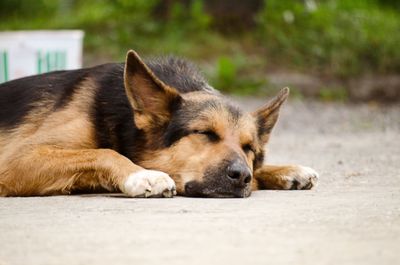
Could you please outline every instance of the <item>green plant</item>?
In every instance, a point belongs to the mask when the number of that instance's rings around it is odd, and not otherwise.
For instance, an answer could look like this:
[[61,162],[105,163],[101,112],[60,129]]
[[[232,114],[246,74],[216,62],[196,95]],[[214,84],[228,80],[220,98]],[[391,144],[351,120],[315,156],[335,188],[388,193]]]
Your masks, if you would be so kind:
[[218,58],[214,71],[210,74],[212,83],[217,89],[228,92],[233,93],[244,95],[254,94],[267,84],[266,78],[261,78],[256,75],[246,74],[246,72],[252,72],[252,65],[247,62],[246,58],[242,55],[238,55],[230,57],[226,56],[222,56]]
[[237,67],[233,61],[228,57],[220,57],[217,62],[216,73],[215,72],[216,78],[215,83],[219,89],[227,91],[232,90],[235,84],[236,79],[237,75]]
[[[311,70],[317,72],[330,73],[342,77],[346,77],[372,71],[377,72],[400,72],[400,50],[395,48],[395,44],[400,42],[399,26],[400,22],[400,14],[390,9],[380,8],[377,2],[372,0],[358,0],[352,1],[336,0],[295,2],[291,1],[267,0],[265,10],[259,15],[260,38],[269,52],[269,56],[279,55],[280,61],[285,60],[285,64],[294,68]],[[314,9],[310,9],[306,2],[316,3]]]
[[[123,61],[127,49],[137,49],[142,55],[175,54],[193,59],[206,67],[215,62],[208,72],[211,82],[215,87],[228,92],[243,94],[269,93],[272,89],[266,80],[267,72],[276,70],[305,72],[338,80],[345,80],[351,77],[374,74],[400,74],[400,40],[399,27],[400,23],[399,0],[308,0],[300,1],[278,0],[266,0],[257,18],[257,27],[226,35],[214,27],[212,14],[207,12],[210,8],[205,0],[180,0],[168,1],[170,8],[166,17],[158,16],[155,11],[160,4],[165,3],[160,0],[60,0],[56,1],[42,0],[1,0],[0,5],[0,30],[55,29],[81,29],[85,31],[84,48],[84,64],[90,65],[111,61]],[[320,99],[342,99],[344,95],[321,88]]]
[[347,101],[348,99],[348,94],[347,90],[343,87],[322,87],[319,91],[319,96],[321,100],[326,101]]

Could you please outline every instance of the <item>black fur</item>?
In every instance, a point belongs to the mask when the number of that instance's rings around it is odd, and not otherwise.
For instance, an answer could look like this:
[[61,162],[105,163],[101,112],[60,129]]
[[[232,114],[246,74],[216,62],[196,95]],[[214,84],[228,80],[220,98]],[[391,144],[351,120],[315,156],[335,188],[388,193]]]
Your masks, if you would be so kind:
[[0,84],[0,104],[1,108],[0,115],[0,127],[4,129],[10,129],[15,127],[22,123],[25,116],[38,104],[49,104],[49,109],[56,110],[62,107],[69,102],[78,85],[87,75],[88,69],[80,69],[82,70],[68,71],[60,71],[27,77]]
[[98,87],[96,93],[91,115],[93,124],[95,125],[96,137],[98,148],[110,148],[135,161],[138,157],[139,150],[143,150],[144,136],[135,125],[133,119],[133,112],[125,93],[123,81],[123,64],[107,64],[94,68],[91,74],[95,81]]
[[[169,147],[183,137],[194,132],[192,132],[186,127],[195,119],[201,119],[203,114],[202,114],[205,110],[226,108],[230,114],[230,118],[232,123],[236,123],[239,119],[242,114],[241,110],[235,106],[234,106],[223,100],[212,100],[212,99],[205,102],[192,104],[191,102],[187,102],[179,109],[177,111],[176,115],[172,115],[172,118],[166,130],[163,141],[165,147]],[[208,136],[210,140],[214,142],[218,140],[218,136],[213,134],[212,129],[201,132]]]
[[[2,109],[0,113],[0,126],[4,129],[13,128],[24,122],[24,118],[37,104],[48,104],[49,111],[55,111],[62,108],[68,104],[78,89],[85,89],[79,86],[85,79],[93,80],[97,87],[93,106],[90,115],[96,131],[96,140],[98,148],[109,148],[115,150],[135,162],[140,158],[140,154],[146,143],[145,135],[135,126],[132,109],[125,94],[123,78],[124,64],[111,63],[90,68],[68,71],[60,71],[28,77],[8,82],[0,85],[0,105]],[[204,91],[209,93],[218,94],[218,92],[209,86],[206,81],[193,65],[186,61],[172,57],[168,57],[160,59],[152,59],[146,63],[159,79],[168,85],[174,87],[181,93],[186,93],[196,91]],[[165,131],[160,147],[167,147],[190,133],[186,125],[192,120],[200,117],[204,109],[226,107],[231,114],[232,121],[237,121],[242,114],[238,108],[226,102],[218,100],[211,100],[201,104],[191,104],[187,102],[181,106],[172,109],[173,113],[171,121]]]
[[[59,71],[27,77],[0,84],[0,104],[1,108],[0,117],[0,127],[4,129],[12,128],[16,127],[23,122],[23,118],[34,108],[37,103],[42,103],[45,98],[49,104],[49,109],[56,110],[65,106],[70,101],[78,86],[84,79],[90,77],[96,80],[101,87],[99,97],[109,96],[113,96],[113,100],[121,101],[124,96],[123,77],[123,68],[124,64],[106,64],[97,67],[68,71]],[[157,76],[167,84],[176,88],[182,93],[201,90],[208,91],[217,92],[207,85],[206,81],[198,72],[194,65],[186,61],[172,57],[149,60],[148,65],[156,74]]]
[[41,99],[41,95],[40,91],[31,85],[34,78],[30,77],[0,84],[0,104],[1,108],[0,115],[0,127],[4,129],[10,129],[21,123],[23,118],[33,107],[32,102],[35,102]]
[[146,61],[146,63],[159,79],[170,86],[177,88],[180,93],[184,93],[198,91],[209,91],[214,93],[218,92],[211,87],[210,87],[204,77],[200,73],[195,65],[185,60],[178,58],[170,56],[171,57],[157,58]]
[[[99,148],[111,148],[134,161],[136,161],[140,158],[140,154],[146,141],[145,137],[141,131],[136,127],[133,121],[133,114],[128,100],[125,94],[123,79],[124,64],[107,64],[91,69],[91,75],[96,81],[98,88],[92,114],[93,122],[95,125],[97,142]],[[206,82],[191,64],[181,59],[170,57],[163,59],[147,61],[147,66],[166,84],[175,88],[181,93],[204,90],[208,92],[212,92]],[[164,146],[168,146],[182,137],[188,134],[182,127],[178,127],[173,124],[169,127]],[[171,108],[173,112],[182,110]]]
[[[78,85],[87,78],[96,82],[97,88],[91,114],[93,124],[95,125],[96,137],[98,148],[111,148],[135,161],[139,156],[139,150],[143,150],[143,146],[146,140],[143,134],[135,125],[133,121],[133,113],[125,93],[123,78],[124,64],[112,63],[89,68],[69,71],[58,71],[19,79],[0,84],[0,105],[2,109],[0,113],[0,128],[5,129],[12,129],[23,123],[26,116],[38,105],[46,107],[50,111],[55,111],[64,107],[69,103],[78,89],[84,89]],[[210,87],[202,76],[192,64],[186,61],[172,57],[153,59],[146,62],[150,69],[166,84],[176,88],[181,93],[201,90],[213,93],[219,93]],[[177,133],[176,136],[183,137],[186,133]],[[177,139],[167,140],[168,145]]]

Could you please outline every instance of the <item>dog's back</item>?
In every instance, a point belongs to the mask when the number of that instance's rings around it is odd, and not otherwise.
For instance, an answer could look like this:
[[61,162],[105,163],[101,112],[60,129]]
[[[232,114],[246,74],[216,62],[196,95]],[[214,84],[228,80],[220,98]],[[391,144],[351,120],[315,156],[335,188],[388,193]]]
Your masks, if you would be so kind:
[[[30,127],[32,133],[46,122],[48,118],[56,113],[59,121],[65,124],[71,119],[65,120],[65,115],[58,116],[61,112],[72,112],[81,115],[89,115],[88,119],[95,126],[102,126],[102,120],[113,119],[116,111],[125,119],[126,115],[130,115],[129,106],[124,90],[123,77],[123,64],[106,64],[97,67],[68,71],[60,71],[27,77],[0,84],[0,105],[2,109],[0,113],[0,150],[21,131],[21,127]],[[183,60],[172,57],[150,60],[147,64],[161,80],[167,84],[176,88],[182,93],[191,92],[197,90],[207,90],[217,94],[207,83],[194,66]],[[99,135],[100,146],[107,143],[102,143]],[[28,133],[23,136],[29,137]],[[100,130],[105,128],[95,128]]]
[[[90,97],[94,90],[89,77],[90,69],[83,69],[72,71],[62,71],[28,77],[8,82],[0,85],[0,103],[2,108],[0,116],[0,163],[9,157],[10,152],[23,152],[23,150],[19,150],[18,146],[26,144],[30,144],[43,143],[56,145],[60,138],[63,138],[61,127],[67,127],[70,123],[82,118],[85,114],[88,108],[84,106],[86,102],[93,101]],[[71,141],[71,144],[75,144],[76,140]]]
[[[125,93],[123,76],[124,72],[124,64],[107,64],[90,68],[68,71],[60,71],[28,77],[8,82],[0,85],[0,105],[2,109],[0,113],[0,176],[4,177],[10,175],[8,171],[11,167],[15,169],[20,168],[23,172],[14,175],[28,175],[26,164],[19,166],[21,156],[30,152],[32,147],[39,146],[45,146],[60,147],[73,150],[90,149],[112,149],[134,161],[137,153],[141,152],[141,143],[140,136],[133,120],[133,113]],[[147,64],[161,80],[184,93],[199,90],[213,91],[192,65],[182,60],[171,57],[169,58],[151,60]]]

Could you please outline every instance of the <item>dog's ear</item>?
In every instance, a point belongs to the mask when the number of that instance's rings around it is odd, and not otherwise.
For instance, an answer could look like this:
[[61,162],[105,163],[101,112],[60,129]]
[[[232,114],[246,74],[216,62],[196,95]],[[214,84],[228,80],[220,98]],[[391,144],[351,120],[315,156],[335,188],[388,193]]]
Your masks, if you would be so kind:
[[135,123],[140,129],[155,122],[160,123],[167,121],[170,117],[171,112],[176,105],[182,100],[177,90],[167,85],[158,78],[155,75],[147,65],[142,60],[135,51],[131,50],[127,53],[124,72],[124,84],[126,93],[130,103],[135,113]]
[[282,105],[286,100],[289,94],[289,88],[286,87],[280,90],[277,96],[265,105],[258,110],[251,114],[256,118],[258,130],[258,136],[262,144],[266,144],[268,142],[269,136],[273,128],[277,121],[279,114],[279,110]]

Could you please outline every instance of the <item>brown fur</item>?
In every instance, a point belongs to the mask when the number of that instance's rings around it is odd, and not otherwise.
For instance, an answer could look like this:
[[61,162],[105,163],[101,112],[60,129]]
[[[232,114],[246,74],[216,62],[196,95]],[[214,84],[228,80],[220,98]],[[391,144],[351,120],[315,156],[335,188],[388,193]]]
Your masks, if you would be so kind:
[[202,181],[203,174],[208,167],[218,164],[221,159],[225,158],[232,152],[238,153],[247,163],[251,170],[254,157],[254,153],[245,154],[240,146],[248,143],[251,139],[255,139],[256,136],[249,133],[249,129],[255,124],[250,121],[253,119],[250,115],[239,121],[239,124],[232,124],[229,120],[228,114],[222,109],[219,111],[210,111],[207,116],[208,118],[190,125],[191,128],[200,128],[209,129],[209,124],[213,125],[212,129],[221,137],[221,142],[209,144],[203,135],[191,135],[172,147],[156,153],[148,153],[148,157],[145,156],[143,166],[146,168],[156,168],[162,171],[169,172],[177,184],[177,189],[178,193],[183,193],[183,185],[189,181],[193,180]]
[[131,172],[139,168],[126,158],[111,150],[95,149],[93,127],[87,115],[90,104],[93,99],[92,92],[95,86],[89,81],[85,81],[80,85],[86,89],[80,89],[68,106],[60,111],[51,113],[44,119],[45,113],[50,112],[45,104],[26,118],[26,122],[16,129],[1,135],[0,141],[1,147],[0,166],[0,195],[16,196],[67,194],[74,190],[88,190],[99,189],[116,190],[118,184],[124,182],[122,176],[126,176]]
[[[65,194],[81,191],[121,191],[127,176],[144,168],[167,172],[175,181],[178,194],[185,194],[186,184],[193,182],[198,184],[210,182],[210,187],[203,187],[204,196],[211,196],[221,191],[221,187],[211,187],[226,180],[218,181],[207,179],[206,172],[221,171],[225,170],[225,162],[234,159],[242,161],[251,172],[255,171],[251,183],[241,188],[240,196],[248,196],[252,189],[285,189],[292,188],[288,175],[302,174],[296,166],[259,166],[255,157],[262,154],[264,145],[268,142],[270,133],[277,120],[280,107],[289,94],[285,88],[275,99],[253,114],[242,114],[235,117],[218,94],[200,91],[182,94],[158,79],[134,52],[128,52],[124,73],[124,81],[126,93],[134,114],[134,120],[137,128],[145,133],[147,146],[142,152],[136,164],[126,157],[113,150],[99,148],[96,142],[96,131],[90,115],[90,108],[98,85],[89,77],[77,84],[77,91],[66,106],[56,111],[52,107],[51,95],[36,103],[34,110],[25,117],[22,124],[13,129],[0,131],[0,196],[20,196]],[[201,117],[191,120],[187,125],[187,130],[192,132],[167,148],[160,148],[162,129],[169,124],[174,111],[173,104],[182,104],[187,106],[206,103],[215,100],[216,105],[201,112]],[[219,141],[210,141],[209,136],[202,132],[213,132],[212,137],[217,137]]]
[[[300,183],[295,178],[300,171],[299,166],[295,165],[276,166],[274,165],[266,165],[254,171],[254,183],[253,189],[257,190],[261,189],[282,190],[295,189],[299,189]],[[308,189],[312,188],[315,183],[310,182],[300,189]]]

